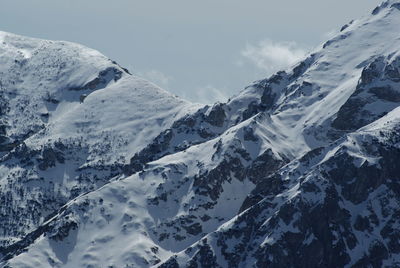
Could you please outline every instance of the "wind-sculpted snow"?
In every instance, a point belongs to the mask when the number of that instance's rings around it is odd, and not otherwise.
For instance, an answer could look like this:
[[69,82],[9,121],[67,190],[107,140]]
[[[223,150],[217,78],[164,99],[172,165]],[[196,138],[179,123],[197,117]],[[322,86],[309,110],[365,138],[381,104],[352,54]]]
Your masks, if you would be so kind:
[[[192,145],[198,144],[214,138],[233,126],[259,113],[270,114],[273,127],[287,134],[286,141],[289,145],[282,149],[289,158],[298,157],[310,150],[335,140],[345,134],[371,122],[396,107],[397,98],[395,98],[398,72],[398,51],[400,44],[395,28],[387,30],[400,22],[397,9],[387,8],[385,13],[354,21],[344,29],[334,38],[325,43],[322,49],[316,51],[296,65],[293,69],[279,72],[268,79],[257,81],[225,104],[217,104],[211,107],[206,107],[175,122],[171,129],[165,130],[146,148],[132,157],[129,169],[130,173],[142,170],[145,164],[166,155],[184,150]],[[359,106],[360,99],[354,97],[362,91],[375,98],[363,97],[363,105],[368,105],[353,118],[348,118],[353,112],[352,107]],[[362,82],[369,76],[373,75],[370,69],[380,58],[382,71],[372,81]],[[368,113],[368,109],[374,111]],[[361,117],[358,121],[357,116]]]
[[71,43],[36,40],[2,33],[0,68],[2,85],[0,139],[3,156],[0,163],[0,197],[3,204],[0,211],[3,262],[6,267],[337,267],[396,267],[400,265],[399,205],[400,115],[400,41],[397,28],[400,23],[399,1],[386,1],[367,16],[344,25],[336,36],[289,69],[255,82],[227,102],[201,107],[187,103],[135,76],[97,52]]
[[184,113],[191,110],[190,105],[146,81],[131,75],[125,70],[98,52],[73,43],[47,41],[23,37],[1,32],[0,52],[1,118],[1,146],[2,155],[0,166],[0,197],[2,204],[0,208],[1,225],[0,246],[4,249],[36,229],[51,215],[71,199],[83,193],[95,190],[123,172],[126,157],[133,154]]
[[400,89],[399,85],[400,79],[400,59],[399,55],[390,55],[388,60],[381,57],[376,58],[374,61],[364,68],[357,89],[348,100],[340,109],[336,118],[333,123],[334,127],[341,130],[355,130],[375,120],[398,106],[400,99]]
[[191,267],[196,264],[200,267],[207,267],[209,261],[213,261],[213,267],[384,267],[398,267],[400,249],[398,229],[399,219],[400,168],[395,163],[400,162],[399,108],[378,122],[379,127],[372,125],[349,135],[341,142],[311,153],[281,169],[258,185],[252,192],[244,203],[243,212],[192,246],[166,261],[161,267]]

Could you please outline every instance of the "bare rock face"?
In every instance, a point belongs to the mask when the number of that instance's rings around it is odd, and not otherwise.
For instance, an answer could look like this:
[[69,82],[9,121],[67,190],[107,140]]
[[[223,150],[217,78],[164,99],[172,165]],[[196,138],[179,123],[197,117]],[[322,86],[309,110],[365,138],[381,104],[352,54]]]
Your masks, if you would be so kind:
[[[336,118],[331,125],[338,130],[353,131],[376,120],[396,107],[400,101],[400,76],[399,72],[400,66],[400,57],[390,58],[379,57],[363,69],[359,83],[356,90],[344,105],[340,109]],[[373,109],[369,108],[373,105],[377,107]]]
[[[163,267],[171,267],[176,259],[205,260],[198,266],[205,267],[206,263],[216,258],[216,252],[222,252],[215,267],[226,265],[230,267],[279,267],[283,264],[288,267],[342,267],[346,266],[363,267],[367,266],[380,267],[385,263],[392,263],[394,268],[400,252],[394,225],[398,222],[397,207],[399,203],[399,168],[394,163],[400,161],[398,123],[395,128],[385,132],[385,139],[375,137],[375,133],[368,136],[360,135],[357,150],[364,151],[366,156],[377,161],[365,160],[361,162],[360,156],[354,155],[354,148],[348,148],[349,140],[335,148],[336,153],[326,158],[331,148],[324,150],[312,158],[320,162],[303,173],[297,171],[305,169],[309,164],[293,163],[277,172],[278,175],[271,176],[256,188],[247,199],[240,215],[230,222],[228,226],[211,234],[184,252],[166,262]],[[201,248],[212,248],[203,254]],[[177,267],[189,267],[181,263]],[[367,247],[363,244],[368,240]],[[193,256],[190,252],[197,252]],[[206,241],[219,241],[210,243]]]

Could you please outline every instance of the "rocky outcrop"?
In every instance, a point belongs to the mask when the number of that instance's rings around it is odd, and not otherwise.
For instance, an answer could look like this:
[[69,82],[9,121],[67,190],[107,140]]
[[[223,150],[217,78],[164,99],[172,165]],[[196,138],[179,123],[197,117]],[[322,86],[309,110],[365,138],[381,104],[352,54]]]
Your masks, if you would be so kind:
[[400,101],[400,76],[399,72],[400,66],[400,57],[390,58],[378,57],[370,64],[363,69],[360,80],[354,93],[340,109],[337,114],[337,118],[333,121],[332,126],[338,130],[353,131],[372,122],[386,114],[396,107],[397,107]]
[[[384,133],[384,138],[375,136],[379,131],[366,135],[353,136],[336,148],[320,150],[307,158],[311,160],[291,164],[259,183],[245,202],[240,214],[227,225],[165,263],[163,267],[167,267],[178,259],[190,262],[200,259],[201,248],[205,247],[210,249],[201,256],[203,263],[199,263],[199,267],[206,267],[207,262],[214,259],[220,260],[212,267],[280,267],[284,266],[289,267],[382,267],[384,263],[396,266],[395,261],[400,253],[395,226],[398,219],[397,207],[399,203],[399,177],[400,171],[395,163],[400,161],[399,136],[396,127]],[[185,263],[174,262],[176,267],[188,267]],[[355,150],[362,153],[366,160],[355,154]],[[335,153],[325,159],[333,149]],[[189,252],[197,252],[196,258]],[[312,162],[319,164],[313,166]],[[218,241],[212,243],[206,241]]]

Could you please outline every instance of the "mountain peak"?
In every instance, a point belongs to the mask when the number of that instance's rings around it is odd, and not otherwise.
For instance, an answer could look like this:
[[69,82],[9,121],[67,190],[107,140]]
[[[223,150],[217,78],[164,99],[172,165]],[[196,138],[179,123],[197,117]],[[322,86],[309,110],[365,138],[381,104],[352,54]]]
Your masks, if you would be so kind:
[[395,9],[400,10],[400,1],[396,0],[387,0],[380,5],[375,8],[372,12],[373,15],[376,15],[382,11],[380,10],[387,9]]
[[380,5],[374,14],[351,22],[321,47],[291,68],[254,83],[227,102],[206,106],[192,105],[133,75],[98,52],[72,43],[41,40],[1,33],[0,52],[0,150],[0,198],[8,206],[0,206],[0,264],[9,267],[126,267],[343,267],[398,267],[400,256],[398,225],[400,201],[399,171],[400,151],[400,50],[398,1],[387,1]]

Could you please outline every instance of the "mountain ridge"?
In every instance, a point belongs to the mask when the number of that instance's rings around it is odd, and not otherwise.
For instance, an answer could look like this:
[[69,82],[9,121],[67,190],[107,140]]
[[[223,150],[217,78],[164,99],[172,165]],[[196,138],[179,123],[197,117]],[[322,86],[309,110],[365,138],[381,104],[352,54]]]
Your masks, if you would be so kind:
[[[115,69],[100,68],[71,89],[75,110],[44,123],[45,127],[7,152],[0,163],[0,198],[9,204],[39,203],[29,209],[38,213],[28,217],[12,211],[1,211],[2,232],[17,233],[13,241],[3,239],[1,251],[4,267],[97,267],[104,265],[115,267],[283,267],[396,267],[400,247],[398,241],[399,171],[395,164],[400,158],[399,140],[400,44],[396,29],[400,22],[398,1],[386,1],[374,10],[371,15],[345,25],[338,34],[289,70],[279,72],[267,79],[257,81],[227,102],[198,107],[164,93],[154,105],[152,98],[160,93],[153,85],[131,75],[111,61],[104,60]],[[121,99],[121,94],[125,94],[122,102],[112,101],[107,111],[99,111],[102,101]],[[15,230],[16,223],[30,217],[37,220],[22,228]],[[57,105],[54,115],[63,99],[58,96],[44,101]],[[140,130],[124,137],[118,146],[118,134],[133,131],[137,126]],[[158,126],[149,133],[147,128],[154,125]],[[103,129],[110,129],[109,135],[103,135]],[[93,86],[106,81],[103,88]],[[115,154],[125,156],[115,161]],[[141,115],[137,118],[128,115],[134,113]],[[81,91],[90,93],[81,98]],[[117,138],[117,144],[108,141]],[[41,211],[48,213],[46,220]],[[12,177],[4,175],[12,171]],[[82,114],[91,116],[81,119]]]

